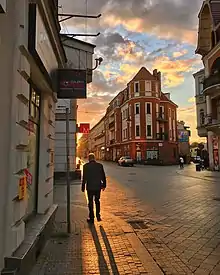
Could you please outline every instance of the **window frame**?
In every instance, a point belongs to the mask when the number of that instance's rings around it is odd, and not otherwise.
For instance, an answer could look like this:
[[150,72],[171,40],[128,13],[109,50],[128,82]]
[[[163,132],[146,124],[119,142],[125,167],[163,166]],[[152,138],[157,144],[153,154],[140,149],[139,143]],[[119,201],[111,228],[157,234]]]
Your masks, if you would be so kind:
[[[135,115],[140,115],[140,103],[135,103]],[[137,112],[137,107],[138,105],[138,110],[139,110],[137,114],[136,110]]]
[[[135,137],[140,137],[140,126],[141,125],[137,124],[135,126]],[[137,131],[138,132],[138,136],[137,133]],[[138,131],[137,130],[138,128]]]
[[[146,132],[147,136],[148,137],[152,137],[152,125],[148,124],[146,128],[147,128],[146,131],[147,129],[147,134]],[[150,134],[149,136],[148,131],[150,128]]]

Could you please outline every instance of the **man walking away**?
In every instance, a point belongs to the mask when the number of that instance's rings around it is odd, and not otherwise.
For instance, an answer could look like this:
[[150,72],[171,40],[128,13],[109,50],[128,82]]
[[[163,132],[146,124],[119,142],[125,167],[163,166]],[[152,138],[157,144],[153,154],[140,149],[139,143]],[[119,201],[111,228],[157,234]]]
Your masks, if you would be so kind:
[[183,169],[184,167],[184,161],[183,157],[180,157],[179,159],[180,169]]
[[87,220],[88,223],[94,223],[94,216],[93,201],[95,198],[96,212],[96,217],[98,221],[101,221],[100,210],[100,198],[101,190],[105,191],[106,185],[106,178],[104,170],[103,165],[97,162],[96,162],[94,154],[90,153],[89,156],[89,162],[84,165],[83,168],[82,190],[82,192],[84,192],[86,187],[88,197],[88,201],[89,201],[88,205],[89,209],[89,217]]

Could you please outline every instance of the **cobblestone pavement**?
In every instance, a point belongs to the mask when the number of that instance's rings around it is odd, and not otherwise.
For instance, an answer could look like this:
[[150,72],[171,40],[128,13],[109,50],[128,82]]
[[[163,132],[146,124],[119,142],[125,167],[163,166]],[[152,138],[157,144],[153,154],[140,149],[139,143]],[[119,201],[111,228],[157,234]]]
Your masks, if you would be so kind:
[[[111,201],[111,206],[106,200],[104,205],[115,214],[123,218],[132,224],[137,235],[165,274],[220,274],[220,181],[218,178],[218,173],[204,172],[203,177],[198,178],[192,177],[195,174],[193,166],[188,167],[184,170],[184,174],[180,174],[176,167],[142,167],[128,168],[118,167],[113,164],[106,164],[105,166],[108,174],[113,181],[118,181],[115,185],[111,184],[108,191],[119,195],[115,196],[108,196],[114,198],[115,202]],[[205,178],[206,174],[209,178],[208,182]],[[113,208],[112,205],[119,206]],[[116,184],[118,188],[116,191]]]
[[[134,233],[134,231],[121,220],[107,212],[103,211],[104,220],[100,223],[96,223],[90,226],[86,223],[87,214],[87,204],[85,196],[82,195],[80,186],[76,182],[71,187],[72,194],[71,201],[72,232],[69,238],[64,233],[66,230],[66,202],[64,201],[66,189],[63,183],[55,187],[55,202],[59,204],[59,208],[57,213],[54,233],[52,238],[48,243],[39,258],[36,265],[33,269],[31,275],[53,275],[98,274],[104,275],[107,274],[132,274],[154,274],[159,275],[163,274],[149,254]],[[110,200],[109,195],[113,194],[106,192],[103,196]],[[144,254],[144,262],[140,261],[141,253]]]
[[[62,238],[58,235],[51,239],[38,261],[31,275],[86,274],[160,274],[161,269],[163,274],[202,274],[220,274],[220,181],[212,178],[212,174],[200,174],[207,175],[209,179],[197,177],[192,166],[180,172],[176,167],[151,167],[139,166],[132,168],[125,168],[109,163],[104,163],[108,178],[108,187],[102,195],[102,208],[103,222],[90,229],[85,222],[87,211],[86,202],[82,200],[82,196],[79,186],[72,186],[72,234],[70,238]],[[60,206],[57,215],[56,232],[63,232],[65,228],[65,204],[62,199],[65,193],[63,186],[56,186],[55,200]],[[143,247],[135,245],[136,241],[132,241],[135,237],[140,240]]]

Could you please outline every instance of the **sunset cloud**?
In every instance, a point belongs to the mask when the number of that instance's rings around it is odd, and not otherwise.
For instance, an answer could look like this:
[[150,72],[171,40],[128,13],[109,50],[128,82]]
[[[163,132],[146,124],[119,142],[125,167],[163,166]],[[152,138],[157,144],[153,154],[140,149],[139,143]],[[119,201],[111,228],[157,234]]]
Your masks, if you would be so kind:
[[[88,2],[88,10],[84,1],[74,0],[59,0],[60,7],[60,13],[85,14],[87,9],[88,14],[95,15],[101,13],[102,17],[97,20],[88,20],[86,29],[85,19],[74,18],[64,22],[62,26],[64,31],[68,33],[102,33],[97,38],[87,37],[86,41],[90,42],[96,45],[94,57],[103,57],[103,63],[97,70],[93,71],[93,82],[88,85],[88,98],[85,100],[78,100],[78,122],[90,122],[93,127],[103,115],[109,103],[118,92],[125,88],[127,84],[139,70],[143,66],[152,71],[157,68],[162,74],[162,88],[164,92],[170,92],[174,97],[176,102],[179,106],[179,119],[183,120],[191,127],[192,133],[192,140],[198,139],[197,135],[194,92],[194,86],[192,73],[198,70],[202,65],[199,57],[195,56],[195,51],[197,36],[198,14],[202,1],[200,0],[138,0],[95,0]],[[84,36],[80,39],[85,40]]]
[[184,81],[184,74],[188,72],[192,72],[196,69],[193,67],[199,63],[199,62],[197,58],[192,58],[184,60],[173,60],[168,57],[168,56],[164,56],[156,59],[153,65],[156,68],[162,72],[164,77],[164,85],[170,88],[171,87],[175,87],[183,83]]
[[185,50],[174,52],[173,53],[173,57],[176,58],[183,56],[188,53],[188,50],[187,49],[183,49]]

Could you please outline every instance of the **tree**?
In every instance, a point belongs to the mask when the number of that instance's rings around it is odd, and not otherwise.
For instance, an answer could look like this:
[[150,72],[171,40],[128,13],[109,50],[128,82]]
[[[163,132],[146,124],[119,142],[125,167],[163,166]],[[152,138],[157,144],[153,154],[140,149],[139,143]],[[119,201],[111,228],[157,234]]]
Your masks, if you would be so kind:
[[198,142],[194,142],[189,146],[192,148],[196,148],[200,145],[199,144]]

